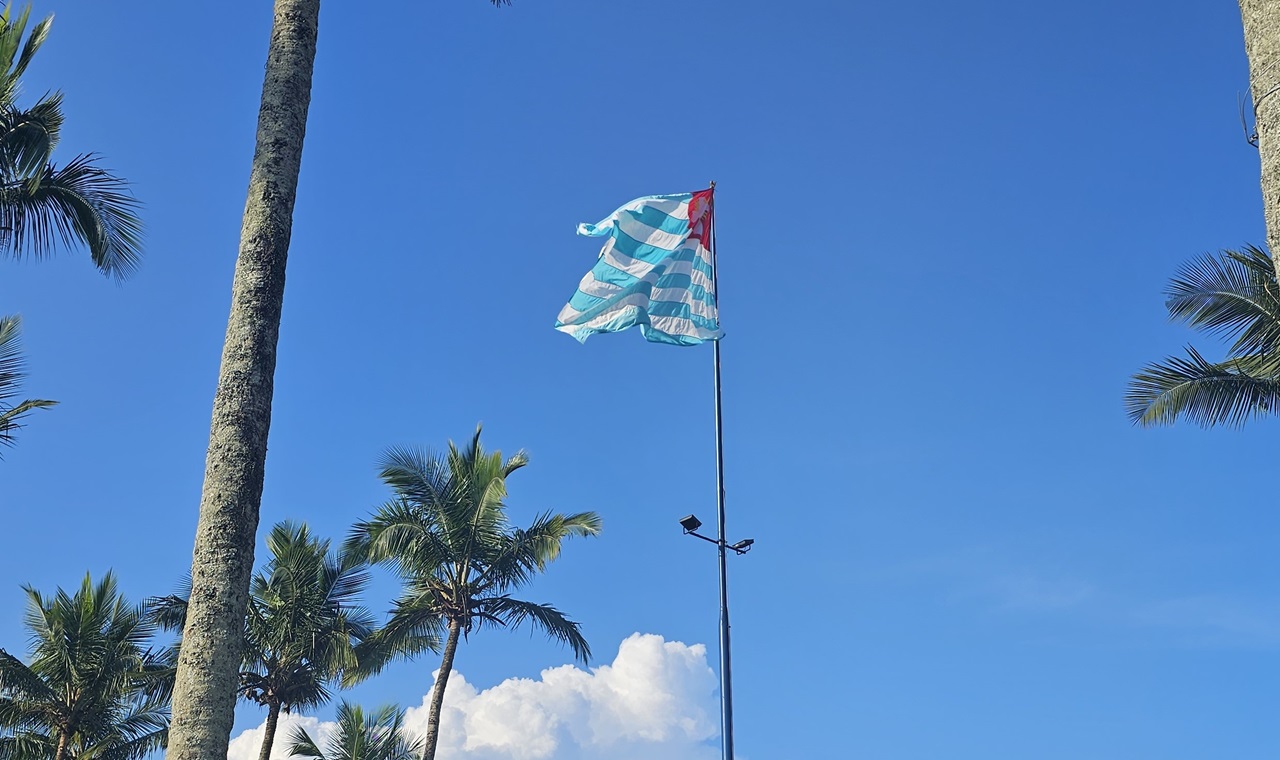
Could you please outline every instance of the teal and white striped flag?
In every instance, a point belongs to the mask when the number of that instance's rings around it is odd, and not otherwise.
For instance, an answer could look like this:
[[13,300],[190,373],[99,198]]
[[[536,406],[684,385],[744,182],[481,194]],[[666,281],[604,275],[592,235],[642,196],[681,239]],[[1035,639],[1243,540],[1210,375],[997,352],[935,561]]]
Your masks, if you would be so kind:
[[719,325],[712,256],[709,249],[712,219],[712,189],[692,193],[642,197],[625,205],[597,224],[579,224],[578,235],[608,238],[593,269],[583,278],[577,290],[558,316],[555,327],[582,342],[595,333],[621,331],[638,324],[645,340],[678,345],[694,345],[722,337]]

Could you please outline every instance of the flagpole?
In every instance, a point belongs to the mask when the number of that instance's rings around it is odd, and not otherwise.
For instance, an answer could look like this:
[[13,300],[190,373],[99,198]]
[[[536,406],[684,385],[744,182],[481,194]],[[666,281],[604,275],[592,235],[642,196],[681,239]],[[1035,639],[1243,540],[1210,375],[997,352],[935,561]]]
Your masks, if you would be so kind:
[[[716,474],[717,488],[717,539],[720,603],[720,640],[719,644],[721,684],[722,742],[722,760],[734,760],[731,673],[730,636],[726,556],[727,550],[723,450],[720,339],[713,341]],[[719,306],[718,269],[716,242],[715,200],[714,196],[715,182],[711,181],[712,194],[710,204],[712,282],[715,292],[717,311]]]

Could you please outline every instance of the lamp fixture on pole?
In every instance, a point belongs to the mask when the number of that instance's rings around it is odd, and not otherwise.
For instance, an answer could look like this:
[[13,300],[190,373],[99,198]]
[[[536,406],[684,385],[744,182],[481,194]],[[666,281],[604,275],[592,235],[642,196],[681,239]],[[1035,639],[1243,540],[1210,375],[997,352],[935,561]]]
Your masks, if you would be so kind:
[[703,535],[696,531],[704,524],[694,515],[690,514],[686,516],[679,521],[684,533],[719,546],[723,545],[726,549],[731,550],[740,555],[747,553],[756,541],[750,538],[741,540],[732,544]]

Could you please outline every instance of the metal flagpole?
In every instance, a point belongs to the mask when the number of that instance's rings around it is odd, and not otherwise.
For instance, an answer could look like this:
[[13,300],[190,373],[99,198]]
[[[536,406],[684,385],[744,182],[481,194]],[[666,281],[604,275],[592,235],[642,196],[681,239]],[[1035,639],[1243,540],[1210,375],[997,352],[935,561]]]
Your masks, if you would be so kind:
[[[727,550],[723,452],[720,340],[713,341],[715,423],[717,483],[717,538],[720,604],[720,655],[722,734],[722,760],[734,760],[733,738],[730,639],[726,554]],[[714,195],[715,181],[710,182],[712,191],[710,207],[712,279],[718,313],[719,306],[718,267],[716,245],[715,199]]]

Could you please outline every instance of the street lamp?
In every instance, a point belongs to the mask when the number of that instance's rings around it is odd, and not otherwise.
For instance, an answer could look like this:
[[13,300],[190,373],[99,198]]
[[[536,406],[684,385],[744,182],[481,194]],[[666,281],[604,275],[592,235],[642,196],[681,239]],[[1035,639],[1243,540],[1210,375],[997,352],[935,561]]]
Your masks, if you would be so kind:
[[743,539],[729,545],[724,538],[725,528],[722,489],[719,513],[719,539],[714,539],[696,532],[703,524],[695,515],[689,514],[678,521],[684,533],[713,544],[717,546],[719,573],[720,611],[721,696],[723,760],[733,760],[732,688],[731,683],[730,633],[728,603],[726,555],[728,549],[739,555],[747,553],[754,544],[754,539]]
[[696,531],[704,524],[694,515],[690,514],[679,520],[684,533],[716,545],[729,549],[740,555],[747,553],[754,544],[754,539],[744,539],[732,544],[703,535]]

